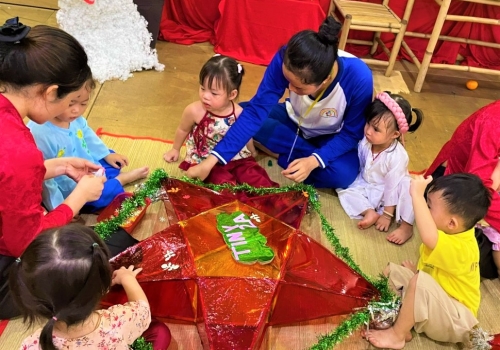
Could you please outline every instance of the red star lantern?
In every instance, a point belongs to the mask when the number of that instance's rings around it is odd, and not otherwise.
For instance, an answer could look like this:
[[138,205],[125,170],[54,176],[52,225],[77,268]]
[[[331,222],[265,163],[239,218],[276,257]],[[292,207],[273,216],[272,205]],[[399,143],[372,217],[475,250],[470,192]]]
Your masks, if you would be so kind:
[[[204,349],[258,349],[267,326],[287,324],[324,317],[351,313],[354,308],[362,307],[379,295],[375,287],[328,250],[298,229],[306,210],[308,199],[302,191],[295,191],[250,197],[243,194],[219,193],[175,179],[167,179],[163,185],[170,199],[166,202],[167,209],[172,206],[179,221],[163,231],[156,234],[123,252],[112,260],[113,267],[134,265],[144,269],[137,277],[149,299],[152,316],[196,322]],[[127,302],[123,289],[114,288],[103,303],[115,304]]]
[[492,350],[500,350],[500,334],[495,334],[497,335],[494,335],[492,341],[491,339],[490,343],[492,347]]

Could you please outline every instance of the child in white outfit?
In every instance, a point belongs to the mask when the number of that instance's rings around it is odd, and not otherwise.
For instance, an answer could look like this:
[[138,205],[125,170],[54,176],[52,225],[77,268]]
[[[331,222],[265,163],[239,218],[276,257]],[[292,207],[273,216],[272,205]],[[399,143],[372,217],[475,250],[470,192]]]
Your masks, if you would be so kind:
[[[412,202],[409,191],[410,179],[408,171],[408,155],[403,144],[403,134],[409,131],[413,132],[419,127],[423,118],[423,113],[418,109],[412,108],[404,98],[398,95],[381,92],[366,110],[367,121],[365,127],[365,136],[358,146],[358,154],[360,161],[360,172],[354,182],[346,189],[337,190],[342,207],[351,218],[362,219],[358,224],[359,229],[365,229],[374,225],[379,231],[387,231],[393,219],[400,223],[399,227],[386,237],[389,241],[398,244],[403,244],[412,236],[414,217]],[[411,124],[413,113],[417,116],[415,123]]]

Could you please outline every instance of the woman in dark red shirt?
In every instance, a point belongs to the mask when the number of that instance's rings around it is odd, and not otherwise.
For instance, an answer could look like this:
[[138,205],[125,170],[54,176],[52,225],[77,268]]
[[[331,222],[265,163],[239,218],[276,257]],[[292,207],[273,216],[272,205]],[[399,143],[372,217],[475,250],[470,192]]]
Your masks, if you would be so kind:
[[[24,115],[37,123],[43,123],[58,115],[68,108],[70,104],[92,80],[92,76],[84,49],[73,37],[59,29],[46,26],[26,27],[15,18],[7,21],[0,29],[0,180],[1,188],[0,215],[0,319],[13,317],[18,313],[10,298],[7,285],[7,269],[38,234],[45,229],[64,225],[70,222],[86,202],[98,199],[102,191],[104,179],[88,175],[99,167],[80,158],[63,158],[44,160],[23,120]],[[73,193],[55,210],[45,215],[41,206],[43,180],[66,174],[79,183]]]

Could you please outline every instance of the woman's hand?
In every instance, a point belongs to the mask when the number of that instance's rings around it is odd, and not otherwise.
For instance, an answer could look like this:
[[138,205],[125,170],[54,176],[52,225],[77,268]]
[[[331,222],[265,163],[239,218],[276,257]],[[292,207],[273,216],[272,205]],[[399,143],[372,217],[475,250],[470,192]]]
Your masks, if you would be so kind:
[[66,158],[58,158],[64,161],[64,172],[63,174],[69,177],[78,183],[82,178],[83,176],[92,174],[102,167],[93,163],[87,160],[81,158],[71,157]]
[[70,207],[73,212],[73,216],[77,216],[80,210],[87,202],[94,201],[100,198],[104,187],[105,177],[90,175],[83,175],[79,180],[76,187],[64,201],[63,203]]
[[315,156],[308,156],[310,157],[296,159],[288,165],[287,169],[283,170],[282,174],[289,179],[298,183],[304,181],[310,174],[315,168],[319,167],[319,162]]
[[215,156],[211,155],[208,157],[199,164],[195,166],[191,167],[187,170],[186,175],[191,178],[197,178],[203,181],[207,178],[211,171],[213,167],[217,164],[218,160]]
[[128,165],[128,158],[125,156],[120,154],[114,153],[110,153],[108,156],[104,157],[104,160],[113,167],[117,169],[120,169]]
[[85,202],[95,201],[95,200],[99,199],[102,193],[104,186],[104,182],[106,181],[106,177],[95,176],[91,175],[86,175],[82,177],[73,191],[77,193],[77,195],[85,199]]
[[82,178],[82,176],[91,174],[98,170],[101,166],[81,158],[71,157],[64,157],[62,158],[58,158],[48,159],[44,161],[44,165],[46,169],[46,173],[44,179],[47,180],[62,175],[66,175],[77,182]]

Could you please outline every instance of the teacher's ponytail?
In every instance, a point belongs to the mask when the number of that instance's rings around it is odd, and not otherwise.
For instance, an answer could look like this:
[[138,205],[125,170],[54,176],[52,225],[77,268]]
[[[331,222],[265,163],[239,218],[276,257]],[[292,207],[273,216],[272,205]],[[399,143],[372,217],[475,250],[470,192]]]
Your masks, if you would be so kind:
[[341,30],[341,24],[335,20],[332,16],[328,16],[320,26],[318,33],[317,32],[318,40],[327,45],[332,46],[335,51],[339,50],[338,49],[339,38],[339,34]]
[[301,79],[302,83],[307,84],[320,85],[331,74],[333,66],[337,59],[338,55],[338,36],[342,25],[329,15],[323,22],[317,32],[310,30],[304,30],[294,35],[289,41],[286,47],[284,58],[284,66],[295,75]]

